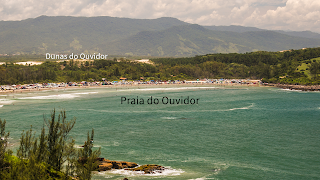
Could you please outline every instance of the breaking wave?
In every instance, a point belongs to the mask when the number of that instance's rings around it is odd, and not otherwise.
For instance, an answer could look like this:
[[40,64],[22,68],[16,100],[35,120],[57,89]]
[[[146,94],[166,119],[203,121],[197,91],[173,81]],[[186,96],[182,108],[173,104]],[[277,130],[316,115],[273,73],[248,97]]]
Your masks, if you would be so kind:
[[173,169],[170,167],[165,167],[165,170],[159,171],[154,171],[154,173],[150,174],[146,174],[142,171],[132,171],[121,169],[113,169],[109,171],[101,172],[98,173],[98,175],[106,177],[110,177],[109,178],[113,175],[123,175],[127,177],[142,177],[140,176],[155,177],[172,176],[178,176],[185,172],[184,171],[180,169]]
[[72,99],[76,97],[80,97],[74,94],[58,94],[56,95],[40,96],[29,97],[25,97],[19,98],[17,99]]
[[74,93],[72,94],[84,95],[91,94],[95,94],[99,92],[84,92],[82,93]]
[[72,99],[77,97],[81,97],[79,96],[82,95],[95,94],[99,92],[80,92],[78,93],[62,94],[49,95],[43,96],[39,96],[25,97],[17,98],[20,99]]
[[4,105],[11,104],[15,101],[13,100],[0,99],[0,105],[2,105],[3,106]]
[[251,105],[246,107],[236,108],[228,109],[231,111],[235,110],[248,109],[254,106],[253,102]]

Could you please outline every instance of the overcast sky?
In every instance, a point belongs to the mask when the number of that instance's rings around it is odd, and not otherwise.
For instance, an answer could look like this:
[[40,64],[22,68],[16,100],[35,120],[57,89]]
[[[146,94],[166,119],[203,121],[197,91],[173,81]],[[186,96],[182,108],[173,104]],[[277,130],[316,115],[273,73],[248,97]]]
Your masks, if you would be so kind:
[[0,0],[0,20],[21,20],[29,18],[34,18],[42,15],[53,16],[102,16],[123,17],[145,19],[152,19],[162,17],[174,17],[186,22],[204,25],[238,25],[256,27],[265,29],[282,30],[288,30],[297,31],[308,30],[320,33],[320,0],[67,0]]

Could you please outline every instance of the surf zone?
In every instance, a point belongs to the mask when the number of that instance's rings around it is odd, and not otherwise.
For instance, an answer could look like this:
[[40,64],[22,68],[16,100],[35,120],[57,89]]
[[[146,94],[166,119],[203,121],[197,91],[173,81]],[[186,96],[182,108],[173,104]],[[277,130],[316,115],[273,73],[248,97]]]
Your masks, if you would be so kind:
[[167,105],[191,105],[198,104],[200,99],[201,98],[191,98],[188,96],[184,97],[182,96],[179,98],[171,98],[167,97],[157,98],[150,96],[151,97],[146,99],[142,98],[139,98],[139,96],[133,97],[124,97],[122,96],[120,100],[121,100],[121,104],[141,105],[143,104],[154,105],[162,104]]

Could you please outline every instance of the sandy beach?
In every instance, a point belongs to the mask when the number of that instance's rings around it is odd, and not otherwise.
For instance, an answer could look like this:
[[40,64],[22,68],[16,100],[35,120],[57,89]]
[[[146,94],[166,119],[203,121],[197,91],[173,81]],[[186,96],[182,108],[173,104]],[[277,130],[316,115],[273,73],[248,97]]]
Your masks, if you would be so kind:
[[208,83],[192,83],[170,84],[166,84],[162,83],[164,84],[134,84],[114,85],[106,85],[86,86],[73,86],[59,87],[41,88],[25,89],[5,90],[0,90],[0,94],[5,94],[22,93],[40,91],[57,90],[76,89],[80,89],[109,88],[120,88],[139,87],[160,87],[158,86],[164,87],[183,86],[197,87],[197,86],[201,87],[202,86],[206,86],[225,87],[267,87],[262,85],[256,84],[243,84],[231,83],[233,84],[227,83],[218,84]]
[[72,86],[60,87],[40,88],[26,89],[4,90],[0,90],[0,94],[5,95],[5,94],[22,93],[40,91],[60,90],[73,89],[85,89],[106,88],[120,88],[141,87],[159,87],[159,86],[163,87],[184,86],[196,87],[199,86],[199,87],[203,86],[224,87],[230,88],[235,87],[275,87],[285,89],[295,90],[308,91],[320,91],[320,85],[306,86],[302,85],[298,85],[276,84],[269,84],[265,85],[257,84],[249,84],[227,83],[223,83],[219,84],[213,83],[163,83],[161,84],[126,84],[118,85],[120,84],[114,85],[105,85],[83,86]]

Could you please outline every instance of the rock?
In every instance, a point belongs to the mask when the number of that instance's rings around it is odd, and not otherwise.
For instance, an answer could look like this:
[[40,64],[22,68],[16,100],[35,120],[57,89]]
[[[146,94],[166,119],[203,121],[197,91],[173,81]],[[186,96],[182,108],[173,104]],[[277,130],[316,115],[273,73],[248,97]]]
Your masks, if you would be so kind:
[[103,163],[99,165],[99,171],[103,171],[110,170],[112,169],[113,165],[112,163],[104,162]]
[[113,166],[112,168],[115,169],[123,169],[124,168],[121,162],[117,161],[111,161],[111,162]]
[[103,158],[97,158],[97,161],[99,161],[99,167],[99,171],[104,171],[112,169],[116,169],[131,168],[138,166],[137,163],[132,162],[120,161],[113,161]]
[[126,168],[133,168],[139,165],[136,164],[138,163],[131,162],[127,162],[123,161],[121,162],[123,167]]
[[106,159],[104,158],[99,158],[99,156],[96,160],[101,162],[102,161],[106,161]]
[[148,165],[143,165],[138,167],[129,169],[125,169],[125,170],[136,171],[144,171],[145,174],[151,174],[155,173],[155,171],[159,172],[160,174],[164,169],[165,171],[165,168],[161,166],[153,164],[146,164]]

